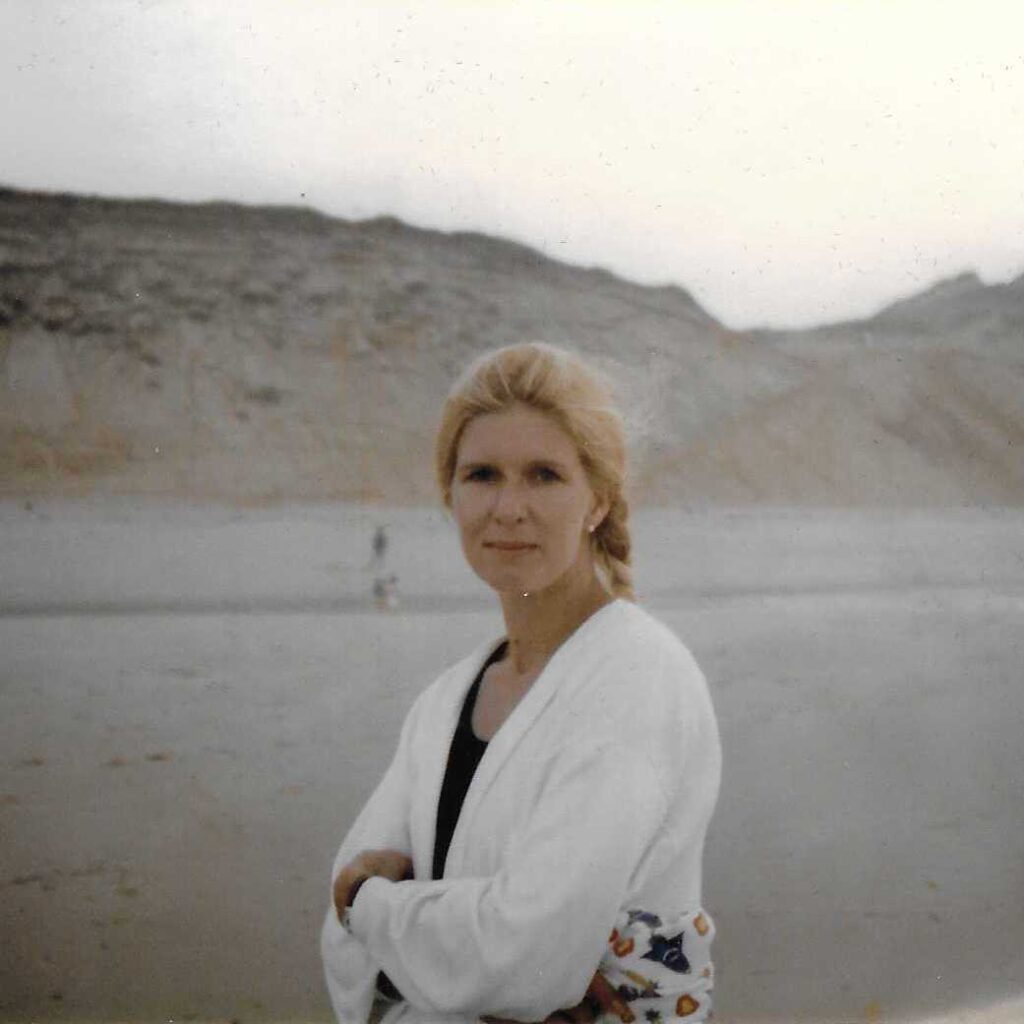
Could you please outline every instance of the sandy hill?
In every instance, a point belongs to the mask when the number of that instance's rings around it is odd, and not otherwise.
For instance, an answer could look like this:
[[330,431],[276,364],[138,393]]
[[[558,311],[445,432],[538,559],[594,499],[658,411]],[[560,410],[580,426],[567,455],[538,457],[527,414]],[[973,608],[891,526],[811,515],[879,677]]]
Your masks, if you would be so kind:
[[635,442],[637,492],[645,501],[701,503],[934,504],[1022,504],[1024,495],[1024,278],[990,288],[969,274],[896,304],[867,321],[796,332],[732,332],[711,317],[681,288],[642,288],[602,271],[564,265],[519,245],[479,235],[418,230],[389,219],[352,223],[300,209],[116,201],[5,190],[0,199],[0,495],[124,493],[249,502],[297,499],[431,501],[430,441],[441,399],[453,376],[476,351],[538,337],[580,348],[612,372],[619,384]]

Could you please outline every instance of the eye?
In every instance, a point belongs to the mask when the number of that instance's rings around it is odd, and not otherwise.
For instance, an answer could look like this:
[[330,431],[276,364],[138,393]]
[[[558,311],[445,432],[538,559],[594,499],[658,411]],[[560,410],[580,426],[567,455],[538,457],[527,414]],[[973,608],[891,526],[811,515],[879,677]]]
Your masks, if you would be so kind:
[[559,482],[562,478],[561,474],[551,466],[541,465],[533,468],[533,476],[538,482],[547,483]]
[[464,482],[469,482],[486,483],[491,482],[497,478],[497,473],[493,466],[476,466],[470,468],[463,474],[462,478]]

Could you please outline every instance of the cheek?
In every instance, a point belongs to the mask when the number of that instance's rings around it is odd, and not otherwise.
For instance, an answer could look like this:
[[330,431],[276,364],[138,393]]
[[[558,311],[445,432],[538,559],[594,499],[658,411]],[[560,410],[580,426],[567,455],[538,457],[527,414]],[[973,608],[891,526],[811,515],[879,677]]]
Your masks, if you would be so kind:
[[584,530],[584,525],[587,511],[576,495],[569,494],[563,496],[549,508],[549,522],[557,523],[559,532],[568,542],[575,543]]
[[453,517],[460,532],[464,537],[472,532],[478,525],[486,513],[480,496],[463,491],[453,492],[451,509]]

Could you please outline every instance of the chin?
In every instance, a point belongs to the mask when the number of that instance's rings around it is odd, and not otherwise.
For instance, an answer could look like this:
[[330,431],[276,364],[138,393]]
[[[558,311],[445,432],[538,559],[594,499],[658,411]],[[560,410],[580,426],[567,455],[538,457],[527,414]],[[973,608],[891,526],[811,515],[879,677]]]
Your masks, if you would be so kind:
[[535,574],[507,571],[497,571],[492,567],[481,568],[473,567],[476,575],[493,591],[499,595],[529,592],[533,592],[545,585]]
[[498,577],[492,575],[480,577],[497,595],[512,594],[520,594],[534,592],[539,588],[535,582],[521,578],[510,578],[506,576]]
[[504,574],[492,573],[487,576],[481,575],[481,579],[498,595],[508,594],[521,596],[525,594],[538,594],[557,585],[562,578],[562,575],[551,576],[539,574]]
[[509,565],[495,564],[495,560],[485,556],[476,560],[470,561],[470,566],[476,575],[498,595],[511,594],[521,595],[525,593],[534,594],[539,593],[559,583],[571,570],[572,566],[553,566],[550,560],[544,560],[542,565],[535,561],[533,565]]

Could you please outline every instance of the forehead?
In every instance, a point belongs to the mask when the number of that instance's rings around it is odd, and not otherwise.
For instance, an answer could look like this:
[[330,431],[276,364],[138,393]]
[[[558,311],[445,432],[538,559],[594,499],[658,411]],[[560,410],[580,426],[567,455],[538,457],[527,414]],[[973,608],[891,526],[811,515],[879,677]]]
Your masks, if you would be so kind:
[[570,463],[580,461],[573,440],[550,414],[522,405],[514,405],[508,409],[476,416],[466,425],[460,440],[457,455],[458,463],[501,460],[524,462],[547,458]]

